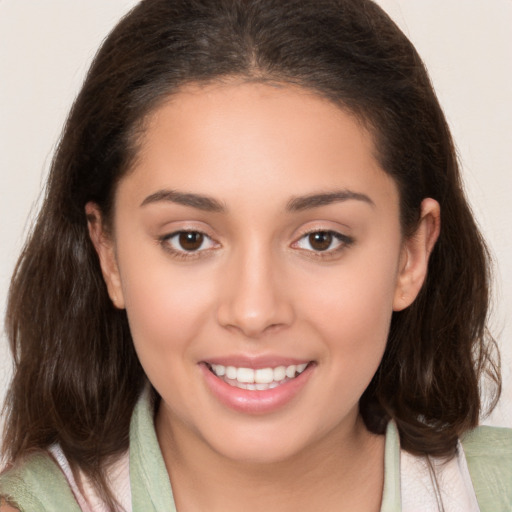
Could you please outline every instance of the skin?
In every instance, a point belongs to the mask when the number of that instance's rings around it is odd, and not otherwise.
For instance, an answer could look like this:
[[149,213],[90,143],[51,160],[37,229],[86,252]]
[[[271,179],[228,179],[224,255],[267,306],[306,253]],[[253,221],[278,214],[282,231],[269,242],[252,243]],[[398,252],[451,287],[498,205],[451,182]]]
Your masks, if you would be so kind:
[[[126,308],[137,353],[149,379],[162,397],[156,420],[156,430],[180,512],[200,510],[352,510],[379,511],[383,485],[384,437],[368,433],[358,413],[358,400],[374,374],[384,352],[392,312],[411,305],[425,280],[428,258],[439,232],[439,206],[433,199],[424,199],[417,233],[409,239],[403,238],[399,221],[399,196],[394,180],[379,167],[371,136],[353,116],[317,95],[293,86],[233,82],[183,88],[150,116],[135,166],[120,182],[116,193],[112,232],[104,230],[100,210],[91,202],[87,206],[90,234],[97,251],[111,299],[118,308]],[[212,392],[205,380],[204,361],[233,357],[297,358],[311,363],[306,384],[285,404],[269,412],[243,412],[223,404]],[[206,211],[194,206],[178,204],[160,192],[165,191],[204,195],[215,200],[224,211]],[[351,198],[289,211],[290,201],[316,194],[329,194],[341,191],[357,194]],[[184,252],[175,233],[181,229],[206,234],[199,250]],[[327,250],[319,251],[309,235],[313,232],[337,232]]]
[[0,512],[19,512],[19,509],[14,507],[7,502],[8,501],[1,497],[0,498]]

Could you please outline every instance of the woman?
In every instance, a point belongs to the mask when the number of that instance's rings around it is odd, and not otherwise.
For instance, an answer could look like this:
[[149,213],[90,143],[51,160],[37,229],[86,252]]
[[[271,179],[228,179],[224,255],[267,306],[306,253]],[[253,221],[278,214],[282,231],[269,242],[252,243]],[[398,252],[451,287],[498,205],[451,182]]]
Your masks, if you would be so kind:
[[12,464],[0,478],[1,510],[230,510],[435,510],[506,510],[510,503],[510,431],[476,428],[480,412],[479,379],[486,374],[494,380],[499,395],[499,373],[485,328],[488,300],[487,253],[463,195],[451,136],[420,59],[409,41],[376,5],[368,1],[191,1],[145,0],[113,30],[97,56],[69,118],[53,164],[44,205],[14,275],[6,321],[16,365],[7,405],[8,415],[4,449]]

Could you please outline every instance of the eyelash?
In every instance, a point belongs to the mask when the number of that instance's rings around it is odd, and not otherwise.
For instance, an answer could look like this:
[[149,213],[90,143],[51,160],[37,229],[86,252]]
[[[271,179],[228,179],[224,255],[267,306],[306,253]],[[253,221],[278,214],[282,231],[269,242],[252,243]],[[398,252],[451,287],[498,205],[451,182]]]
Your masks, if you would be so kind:
[[[180,230],[164,236],[159,239],[159,241],[163,248],[175,258],[185,260],[189,260],[200,257],[204,254],[201,253],[209,252],[215,248],[215,245],[220,245],[212,240],[212,238],[202,231],[196,230]],[[214,246],[204,249],[200,248],[195,250],[178,249],[172,246],[172,239],[186,234],[200,235],[203,239],[201,245],[202,246],[205,241],[209,241]]]
[[[159,241],[163,248],[174,257],[178,259],[187,260],[198,258],[204,255],[203,253],[208,253],[220,245],[205,233],[197,230],[179,230],[161,237]],[[296,241],[290,247],[309,253],[310,257],[321,258],[327,258],[335,256],[350,246],[354,243],[354,239],[348,236],[332,230],[324,230],[320,229],[306,232]],[[198,249],[189,250],[173,247],[172,240],[183,235],[189,235],[187,234],[198,235],[203,238]],[[326,235],[332,237],[328,248],[321,250],[309,249],[298,246],[300,242],[318,234]],[[207,240],[212,246],[204,249],[200,249]],[[333,242],[338,242],[338,244],[334,249],[330,248]]]
[[[331,230],[318,229],[306,232],[295,242],[291,246],[308,253],[311,257],[323,259],[335,257],[353,244],[355,240],[353,238],[338,232]],[[321,250],[307,249],[299,247],[299,243],[305,240],[307,241],[311,236],[320,234],[332,237],[328,248]],[[339,243],[334,249],[329,247],[335,242]]]

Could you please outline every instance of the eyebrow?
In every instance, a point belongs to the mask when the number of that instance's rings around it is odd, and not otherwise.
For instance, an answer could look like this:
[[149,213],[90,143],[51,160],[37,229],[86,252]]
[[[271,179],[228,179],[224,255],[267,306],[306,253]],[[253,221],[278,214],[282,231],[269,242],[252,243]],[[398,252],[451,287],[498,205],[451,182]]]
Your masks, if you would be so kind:
[[173,190],[160,190],[146,197],[140,206],[161,202],[170,202],[199,209],[204,211],[220,213],[227,211],[223,204],[215,199],[208,196],[192,193],[186,193]]
[[[179,192],[175,190],[164,189],[156,192],[150,195],[144,199],[140,206],[144,206],[160,202],[170,202],[198,209],[209,212],[222,213],[226,212],[226,207],[219,201],[211,197],[204,195],[192,193]],[[328,205],[339,202],[351,200],[361,201],[375,207],[375,204],[368,195],[348,190],[341,190],[332,192],[314,194],[296,197],[289,200],[286,207],[286,211],[291,212],[296,212]]]
[[315,194],[293,198],[287,204],[286,210],[290,212],[296,212],[328,205],[339,202],[342,202],[350,200],[355,200],[364,202],[375,208],[375,204],[370,197],[364,194],[348,190],[340,190],[338,191]]

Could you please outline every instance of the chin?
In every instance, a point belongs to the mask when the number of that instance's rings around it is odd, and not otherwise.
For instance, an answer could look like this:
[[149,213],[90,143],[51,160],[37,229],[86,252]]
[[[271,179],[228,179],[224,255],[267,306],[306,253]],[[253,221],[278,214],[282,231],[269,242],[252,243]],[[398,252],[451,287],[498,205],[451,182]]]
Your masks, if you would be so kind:
[[307,447],[317,443],[304,433],[302,435],[296,431],[290,436],[290,429],[281,427],[277,430],[265,429],[260,426],[246,431],[229,431],[220,439],[212,439],[209,443],[211,448],[220,456],[237,463],[258,466],[273,465],[287,462],[299,457],[307,451]]

